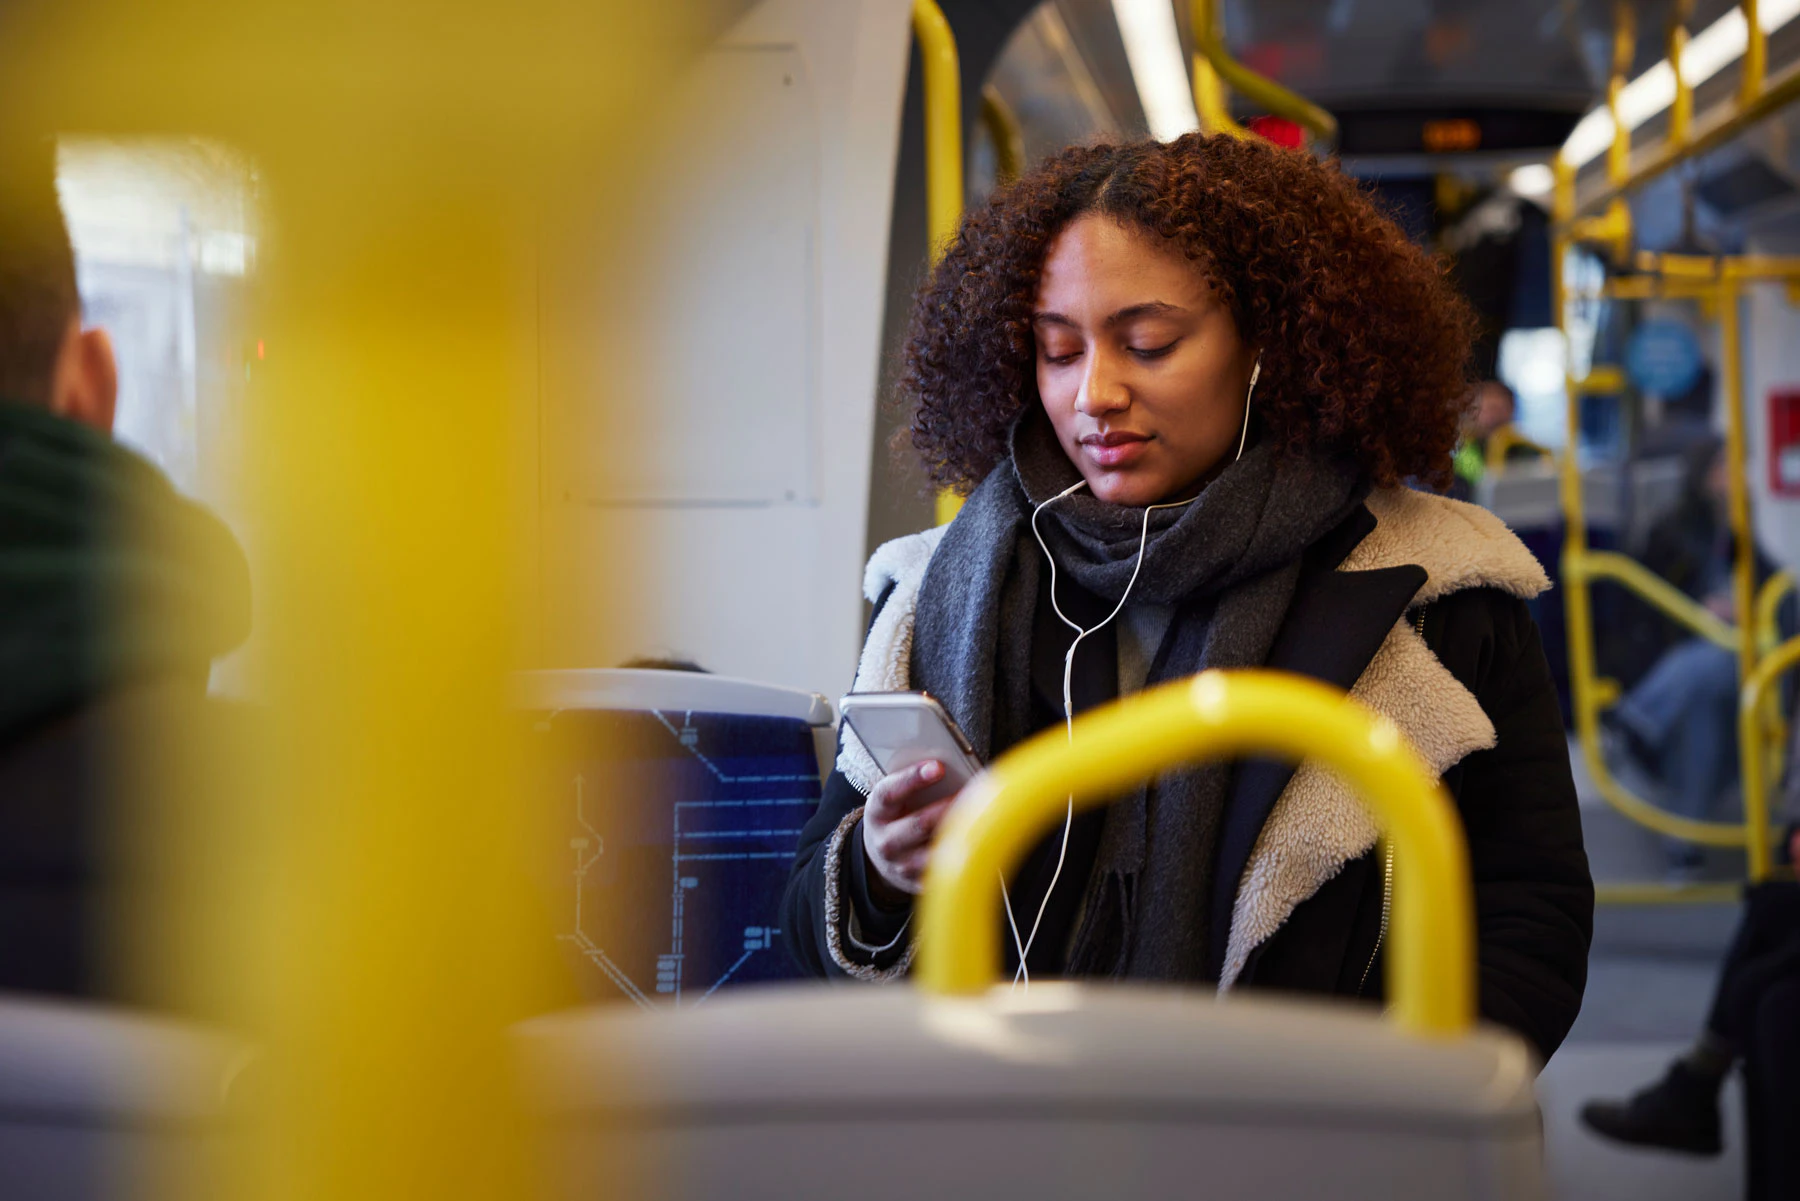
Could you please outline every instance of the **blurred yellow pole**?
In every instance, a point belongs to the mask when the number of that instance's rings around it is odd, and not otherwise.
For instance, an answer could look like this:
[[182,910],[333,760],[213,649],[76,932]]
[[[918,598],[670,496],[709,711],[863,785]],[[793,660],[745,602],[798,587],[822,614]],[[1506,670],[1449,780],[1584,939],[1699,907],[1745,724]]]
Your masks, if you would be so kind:
[[1776,778],[1764,741],[1766,734],[1762,717],[1781,677],[1800,663],[1800,637],[1779,645],[1745,680],[1741,692],[1739,719],[1740,753],[1742,757],[1743,796],[1746,830],[1747,875],[1752,884],[1766,880],[1773,866],[1773,843],[1769,814],[1770,781]]
[[1673,0],[1669,20],[1667,39],[1667,58],[1675,72],[1676,88],[1669,112],[1667,138],[1670,144],[1679,146],[1686,143],[1690,133],[1692,118],[1692,89],[1680,67],[1689,38],[1687,23],[1691,14],[1692,0]]
[[1610,183],[1617,185],[1629,176],[1631,133],[1621,118],[1620,98],[1636,54],[1636,15],[1632,0],[1614,0],[1614,33],[1612,62],[1607,91],[1607,105],[1613,120],[1613,139],[1607,154],[1607,176]]
[[[244,1132],[252,1145],[219,1197],[313,1201],[512,1201],[539,1189],[513,1086],[507,1027],[555,1001],[550,942],[524,871],[521,762],[504,735],[504,683],[521,592],[512,570],[531,490],[512,478],[509,448],[530,425],[535,383],[534,217],[538,187],[573,155],[616,156],[625,101],[653,88],[659,60],[646,36],[656,26],[624,5],[315,0],[173,0],[152,6],[70,0],[10,20],[0,35],[0,122],[92,132],[191,131],[225,139],[255,162],[272,234],[260,250],[258,330],[269,352],[250,399],[259,628],[267,646],[260,693],[273,737],[252,786],[233,800],[259,836],[213,850],[223,879],[214,907],[231,928],[210,954],[209,984],[264,1051]],[[605,229],[608,193],[595,191],[593,222]]]
[[[929,258],[934,268],[954,239],[961,222],[964,197],[960,70],[953,30],[936,0],[914,0],[912,11],[914,37],[920,53],[923,77]],[[942,525],[952,521],[963,503],[960,496],[946,490],[938,492],[936,503],[937,524]]]
[[981,120],[995,148],[997,182],[1003,185],[1016,179],[1024,169],[1025,153],[1022,132],[1017,116],[1005,99],[993,85],[989,84],[982,89]]
[[1728,466],[1729,492],[1729,524],[1734,538],[1733,583],[1735,616],[1739,637],[1740,682],[1749,680],[1755,670],[1759,651],[1756,628],[1755,542],[1750,510],[1742,371],[1740,296],[1736,285],[1722,281],[1717,289],[1725,399],[1725,453]]
[[1742,0],[1740,6],[1746,21],[1747,39],[1742,60],[1740,84],[1740,104],[1747,105],[1755,101],[1763,91],[1767,67],[1767,53],[1766,34],[1761,25],[1758,0]]

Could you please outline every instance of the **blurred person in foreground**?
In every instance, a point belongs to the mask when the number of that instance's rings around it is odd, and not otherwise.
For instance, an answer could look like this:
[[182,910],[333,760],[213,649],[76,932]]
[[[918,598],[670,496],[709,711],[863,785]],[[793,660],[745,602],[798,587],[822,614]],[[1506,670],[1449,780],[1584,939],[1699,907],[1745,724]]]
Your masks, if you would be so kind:
[[[1718,797],[1738,780],[1737,740],[1739,667],[1736,653],[1659,618],[1656,632],[1638,640],[1652,666],[1601,719],[1616,749],[1662,785],[1668,810],[1697,820],[1707,817]],[[1733,582],[1735,541],[1728,519],[1729,475],[1722,441],[1710,437],[1688,449],[1681,498],[1651,528],[1641,559],[1646,566],[1728,624],[1737,621]],[[1692,843],[1670,839],[1666,845],[1669,870],[1676,878],[1690,876],[1702,866],[1702,851]],[[1756,547],[1756,577],[1759,585],[1775,571],[1775,565]]]
[[179,495],[157,468],[111,439],[118,389],[117,366],[105,331],[84,328],[71,243],[56,194],[53,145],[47,141],[0,146],[0,989],[127,1000],[119,949],[108,937],[124,919],[154,922],[161,898],[132,892],[144,880],[122,867],[160,837],[144,820],[163,781],[142,756],[190,733],[204,720],[210,662],[246,637],[250,618],[248,570],[241,551],[221,522]]
[[[1724,962],[1704,1028],[1696,1043],[1670,1065],[1662,1079],[1624,1100],[1590,1100],[1580,1113],[1586,1125],[1601,1136],[1624,1144],[1705,1155],[1722,1153],[1720,1093],[1733,1067],[1743,1068],[1747,1123],[1747,1195],[1751,1200],[1800,1198],[1800,884],[1781,879],[1747,888],[1744,913]],[[1789,864],[1800,862],[1800,825],[1790,826],[1783,842]],[[1791,812],[1800,773],[1791,773],[1788,799]]]

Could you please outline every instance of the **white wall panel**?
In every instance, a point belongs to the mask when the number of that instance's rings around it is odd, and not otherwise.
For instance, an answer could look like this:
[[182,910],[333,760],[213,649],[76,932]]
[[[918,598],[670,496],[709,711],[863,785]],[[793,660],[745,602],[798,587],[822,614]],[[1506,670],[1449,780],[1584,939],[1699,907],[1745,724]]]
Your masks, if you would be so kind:
[[910,35],[907,0],[766,0],[697,60],[665,99],[645,99],[674,117],[647,177],[619,181],[633,192],[632,251],[622,262],[545,261],[542,288],[542,596],[547,667],[606,666],[638,653],[680,653],[716,671],[835,693],[849,685],[861,632],[860,580],[892,191]]

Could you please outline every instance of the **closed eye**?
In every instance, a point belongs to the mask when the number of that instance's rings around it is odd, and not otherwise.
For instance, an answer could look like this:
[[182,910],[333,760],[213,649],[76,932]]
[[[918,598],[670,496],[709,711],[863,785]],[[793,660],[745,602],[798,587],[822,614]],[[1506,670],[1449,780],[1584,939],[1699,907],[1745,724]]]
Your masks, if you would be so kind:
[[1166,356],[1179,344],[1180,338],[1159,347],[1145,348],[1134,347],[1130,348],[1133,355],[1142,360],[1155,360]]

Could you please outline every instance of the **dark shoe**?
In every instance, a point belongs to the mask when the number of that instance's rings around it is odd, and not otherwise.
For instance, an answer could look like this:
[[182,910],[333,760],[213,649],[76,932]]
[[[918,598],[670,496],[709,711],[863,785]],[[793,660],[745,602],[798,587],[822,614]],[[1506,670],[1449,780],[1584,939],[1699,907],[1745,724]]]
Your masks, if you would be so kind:
[[1623,1101],[1589,1101],[1581,1110],[1582,1121],[1592,1130],[1606,1138],[1626,1144],[1711,1156],[1723,1152],[1717,1085],[1676,1062],[1662,1080]]

